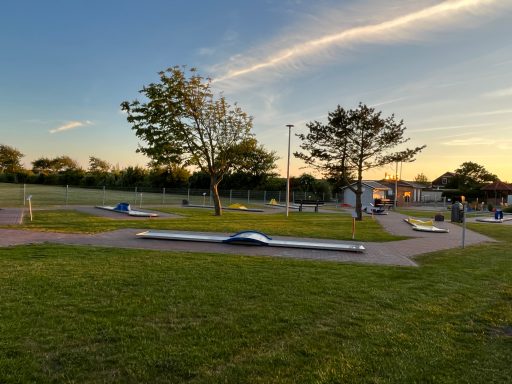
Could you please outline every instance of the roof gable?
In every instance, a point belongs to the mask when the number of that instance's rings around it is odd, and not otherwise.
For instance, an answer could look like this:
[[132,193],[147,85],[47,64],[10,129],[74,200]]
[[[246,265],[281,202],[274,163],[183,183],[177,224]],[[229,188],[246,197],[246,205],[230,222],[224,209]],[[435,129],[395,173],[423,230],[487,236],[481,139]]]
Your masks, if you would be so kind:
[[[362,185],[373,190],[387,190],[390,188],[376,181],[370,180],[363,180],[362,183]],[[351,184],[350,185],[350,186],[354,186],[358,183],[355,182]],[[341,188],[342,190],[348,188],[348,186],[345,186]]]

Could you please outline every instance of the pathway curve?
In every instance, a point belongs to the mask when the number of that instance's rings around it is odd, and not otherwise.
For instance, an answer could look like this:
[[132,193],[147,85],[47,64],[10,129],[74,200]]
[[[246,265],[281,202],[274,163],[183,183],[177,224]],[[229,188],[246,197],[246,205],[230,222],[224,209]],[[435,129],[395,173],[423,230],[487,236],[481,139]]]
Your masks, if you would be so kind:
[[[256,256],[270,256],[287,258],[390,265],[417,266],[412,257],[421,254],[460,247],[462,239],[462,230],[461,226],[446,222],[435,224],[441,227],[450,229],[450,233],[429,233],[412,231],[411,226],[403,221],[406,216],[390,211],[389,215],[375,216],[384,229],[392,234],[412,237],[406,240],[379,243],[369,242],[363,243],[366,249],[364,253],[286,248],[264,247],[177,241],[168,241],[136,238],[136,234],[145,230],[144,228],[136,229],[124,229],[90,235],[86,234],[72,234],[10,229],[0,229],[0,247],[25,244],[46,243],[99,246],[122,248],[220,253],[225,254]],[[496,240],[466,229],[465,244],[470,245],[487,242],[492,242]],[[338,242],[321,239],[310,239],[274,236],[272,238],[286,240],[311,240],[317,242]],[[341,243],[355,243],[344,241],[337,241]],[[231,235],[224,233],[218,233],[218,235]],[[364,220],[372,220],[369,216]]]

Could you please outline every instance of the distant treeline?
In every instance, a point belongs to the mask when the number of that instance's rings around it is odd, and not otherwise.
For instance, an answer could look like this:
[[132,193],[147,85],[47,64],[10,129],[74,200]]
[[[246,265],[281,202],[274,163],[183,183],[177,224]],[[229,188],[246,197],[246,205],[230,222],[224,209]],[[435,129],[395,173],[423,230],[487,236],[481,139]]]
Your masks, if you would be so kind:
[[[77,162],[68,156],[59,156],[54,158],[42,157],[32,161],[32,169],[27,169],[21,165],[23,154],[15,148],[0,144],[0,182],[54,185],[63,185],[93,187],[105,186],[112,188],[129,188],[133,187],[156,188],[178,188],[209,189],[211,180],[210,175],[201,171],[191,172],[186,168],[178,165],[146,167],[132,166],[124,168],[113,166],[106,161],[93,156],[89,157],[89,164],[87,169],[82,168]],[[235,171],[225,174],[220,185],[221,189],[247,190],[286,191],[286,179],[280,177],[274,172],[275,164],[271,161],[256,164],[247,171]],[[333,186],[328,181],[315,179],[312,175],[305,173],[299,177],[290,179],[291,189],[330,197]]]
[[[186,169],[156,168],[149,169],[136,166],[130,166],[122,169],[115,169],[105,172],[92,172],[79,168],[75,168],[55,171],[35,172],[31,170],[19,169],[14,172],[0,172],[0,182],[57,185],[94,186],[126,187],[181,188],[209,188],[210,176],[202,172],[189,173]],[[232,189],[258,189],[262,188],[270,190],[276,188],[276,190],[285,188],[286,180],[270,175],[250,175],[242,173],[234,173],[226,176],[222,182],[223,188]]]
[[[210,178],[208,174],[201,172],[190,173],[186,169],[156,168],[149,169],[137,166],[131,167],[120,169],[114,169],[107,172],[93,172],[84,170],[80,168],[68,169],[52,172],[44,172],[36,173],[32,170],[19,169],[15,172],[0,172],[0,182],[54,185],[68,185],[89,187],[98,186],[104,186],[114,188],[142,187],[147,188],[177,188],[208,189],[210,185]],[[247,190],[286,191],[286,179],[271,175],[253,175],[242,173],[233,173],[225,176],[221,184],[222,189]],[[310,175],[304,174],[300,177],[290,179],[292,190],[309,192],[326,196],[331,196],[331,185],[323,180],[317,180]]]

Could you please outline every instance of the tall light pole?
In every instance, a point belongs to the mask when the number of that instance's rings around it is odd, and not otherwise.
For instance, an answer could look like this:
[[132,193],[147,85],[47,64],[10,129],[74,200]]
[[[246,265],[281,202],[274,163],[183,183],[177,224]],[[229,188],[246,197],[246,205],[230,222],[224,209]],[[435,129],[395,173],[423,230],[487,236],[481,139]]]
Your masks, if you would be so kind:
[[290,124],[289,124],[285,126],[287,126],[289,131],[288,140],[288,148],[287,169],[287,177],[286,198],[286,217],[290,216],[289,215],[289,204],[290,184],[290,178],[289,174],[290,166],[290,154],[291,134],[291,128],[295,126]]
[[394,204],[394,210],[396,211],[397,206],[398,184],[398,160],[396,161],[395,178],[395,187]]

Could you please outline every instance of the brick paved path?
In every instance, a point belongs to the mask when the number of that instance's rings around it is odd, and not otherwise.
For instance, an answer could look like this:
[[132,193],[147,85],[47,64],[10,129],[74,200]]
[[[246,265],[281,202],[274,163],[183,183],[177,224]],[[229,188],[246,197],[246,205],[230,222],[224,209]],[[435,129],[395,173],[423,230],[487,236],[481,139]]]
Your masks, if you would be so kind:
[[[101,246],[121,248],[223,253],[228,254],[254,256],[269,256],[302,259],[392,265],[417,266],[412,257],[420,254],[461,247],[462,231],[461,226],[445,222],[439,223],[439,227],[448,228],[450,233],[429,233],[413,231],[409,225],[402,220],[407,217],[390,211],[390,215],[374,216],[389,233],[396,235],[410,236],[410,239],[398,241],[381,243],[363,242],[366,250],[363,254],[337,251],[310,250],[287,248],[266,247],[204,243],[199,242],[169,241],[137,238],[135,234],[144,231],[144,228],[136,229],[125,229],[91,235],[41,232],[9,229],[0,229],[0,246],[6,246],[44,242],[62,244]],[[495,240],[466,229],[466,246]],[[295,238],[274,236],[275,239],[292,240],[307,240],[302,238]],[[310,239],[319,242],[328,240]],[[364,220],[372,220],[368,215]]]
[[[380,253],[387,254],[393,254],[398,257],[401,256],[409,259],[414,256],[426,253],[461,247],[462,243],[463,230],[462,225],[458,225],[447,222],[435,222],[436,227],[449,229],[449,233],[433,233],[413,231],[410,225],[403,220],[408,217],[391,211],[388,215],[378,215],[374,216],[379,222],[385,230],[394,235],[408,236],[413,238],[405,240],[383,243],[364,243],[368,253],[376,254]],[[480,243],[489,242],[495,242],[495,240],[470,230],[466,229],[465,238],[465,245],[468,246]]]
[[24,210],[23,209],[13,208],[4,208],[0,209],[0,225],[12,225],[19,224],[22,222],[24,214]]

